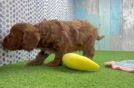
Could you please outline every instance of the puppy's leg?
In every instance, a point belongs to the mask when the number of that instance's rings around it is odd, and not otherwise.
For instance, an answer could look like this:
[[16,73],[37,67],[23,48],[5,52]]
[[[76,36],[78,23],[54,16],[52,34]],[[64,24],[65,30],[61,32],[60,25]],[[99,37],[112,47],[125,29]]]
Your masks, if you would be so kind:
[[53,67],[60,66],[62,65],[62,61],[61,58],[55,58],[55,59],[47,64],[47,66]]
[[92,41],[88,41],[85,45],[83,51],[84,55],[92,59],[94,57],[95,51],[95,47],[94,49],[95,43],[94,38]]
[[44,51],[40,51],[38,55],[37,55],[35,60],[32,60],[32,61],[27,64],[29,65],[42,65],[46,57],[48,57],[48,54],[45,54]]
[[59,53],[55,53],[55,59],[47,64],[47,66],[55,67],[56,66],[61,66],[62,64],[62,58],[63,54]]
[[84,50],[84,55],[90,58],[91,59],[93,59],[95,52],[95,51],[94,47],[89,48]]

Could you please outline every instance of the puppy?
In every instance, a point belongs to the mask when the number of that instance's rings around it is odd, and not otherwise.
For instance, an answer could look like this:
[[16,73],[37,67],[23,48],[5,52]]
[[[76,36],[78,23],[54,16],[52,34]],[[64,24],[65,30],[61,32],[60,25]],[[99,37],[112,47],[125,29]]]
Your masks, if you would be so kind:
[[55,53],[55,59],[47,65],[52,66],[58,66],[62,64],[62,57],[65,53],[72,52],[78,50],[83,50],[85,56],[90,57],[88,58],[93,58],[93,57],[95,53],[95,41],[98,40],[102,39],[104,36],[99,36],[97,32],[97,28],[90,24],[89,22],[80,20],[68,21],[50,20],[46,21],[43,21],[39,23],[34,25],[27,23],[18,23],[14,25],[11,29],[9,34],[5,37],[3,43],[3,47],[9,50],[25,50],[30,51],[37,48],[42,49],[36,57],[36,59],[28,63],[30,65],[42,65],[46,57],[51,53]]

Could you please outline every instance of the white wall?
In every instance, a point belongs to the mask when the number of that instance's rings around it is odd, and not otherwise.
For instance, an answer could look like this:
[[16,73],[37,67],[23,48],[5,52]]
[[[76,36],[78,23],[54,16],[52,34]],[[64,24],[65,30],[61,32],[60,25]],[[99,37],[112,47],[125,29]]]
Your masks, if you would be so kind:
[[122,31],[123,35],[121,36],[123,36],[122,45],[122,49],[125,50],[130,51],[134,51],[134,0],[123,0],[123,30]]

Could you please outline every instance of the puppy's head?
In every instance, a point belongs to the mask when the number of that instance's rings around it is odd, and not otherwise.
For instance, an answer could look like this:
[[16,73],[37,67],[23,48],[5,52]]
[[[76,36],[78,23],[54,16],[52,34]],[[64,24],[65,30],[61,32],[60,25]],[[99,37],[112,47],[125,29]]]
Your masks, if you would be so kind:
[[20,50],[22,49],[27,50],[29,51],[33,49],[37,46],[40,39],[40,35],[38,31],[38,29],[36,29],[33,25],[26,23],[17,23],[19,24],[15,24],[11,29],[9,34],[4,38],[3,42],[3,46],[5,49],[12,50]]

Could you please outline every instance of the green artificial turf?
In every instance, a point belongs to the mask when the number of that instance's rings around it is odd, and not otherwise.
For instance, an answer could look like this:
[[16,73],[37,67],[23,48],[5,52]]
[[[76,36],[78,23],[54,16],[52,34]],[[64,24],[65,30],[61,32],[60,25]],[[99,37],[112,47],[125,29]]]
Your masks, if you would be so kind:
[[0,88],[134,88],[134,74],[126,72],[114,70],[107,68],[105,68],[103,64],[104,64],[105,61],[114,60],[118,60],[116,61],[130,59],[134,59],[134,52],[108,52],[104,51],[106,52],[97,52],[95,57],[94,60],[101,65],[101,69],[95,72],[83,72],[69,69],[63,66],[59,67],[47,67],[43,65],[44,66],[26,66],[26,63],[21,63],[0,67]]

